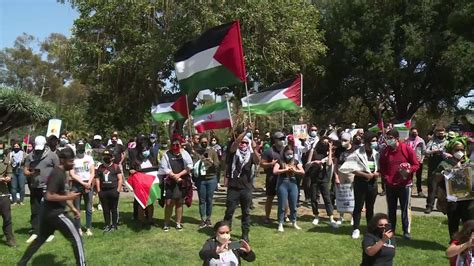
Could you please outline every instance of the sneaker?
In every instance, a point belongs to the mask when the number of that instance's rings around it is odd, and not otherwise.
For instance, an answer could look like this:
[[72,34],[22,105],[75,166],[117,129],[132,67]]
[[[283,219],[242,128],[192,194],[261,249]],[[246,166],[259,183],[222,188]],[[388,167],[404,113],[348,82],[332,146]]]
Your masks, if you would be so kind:
[[265,224],[270,224],[271,222],[269,218],[267,218],[269,217],[265,218],[264,223]]
[[97,208],[100,212],[101,211],[103,210],[101,204],[100,205],[99,203]]
[[108,225],[104,227],[103,232],[106,233],[110,232],[111,228],[112,227]]
[[199,226],[200,229],[207,227],[207,225],[206,221],[202,220]]
[[50,235],[46,240],[46,242],[50,242],[54,239],[54,235]]
[[319,218],[317,217],[315,217],[312,222],[312,224],[316,226],[317,225],[319,224]]
[[334,228],[339,228],[339,223],[338,225],[336,221],[330,221],[330,225]]
[[352,239],[358,239],[360,236],[360,231],[359,229],[355,229],[354,231],[353,229],[352,235]]
[[206,225],[209,227],[213,226],[212,225],[212,223],[210,219],[207,219],[206,221]]
[[167,232],[170,230],[169,226],[165,225],[163,228],[164,231]]
[[7,238],[6,244],[10,247],[15,247],[17,246],[16,241],[14,238],[9,238],[8,240]]
[[183,230],[183,226],[180,224],[176,224],[176,227],[175,227],[177,231],[182,231]]
[[279,223],[278,228],[278,232],[284,232],[283,224],[281,223]]
[[290,219],[287,217],[285,217],[285,222],[288,223],[290,222]]
[[424,212],[426,214],[430,214],[432,211],[432,207],[427,207]]
[[426,198],[426,195],[421,191],[422,192],[418,192],[418,197],[422,198]]
[[350,225],[353,225],[354,223],[354,219],[352,217],[351,220]]
[[412,239],[410,233],[404,233],[403,236],[404,239],[407,240],[411,240]]
[[86,232],[86,236],[92,236],[93,234],[91,230],[92,229],[87,229]]
[[119,228],[115,225],[112,225],[110,228],[109,232],[117,231],[118,229]]
[[83,233],[82,229],[78,229],[79,234],[82,238],[83,235]]
[[19,205],[24,206],[25,204],[23,202],[19,202]]
[[32,243],[38,236],[39,235],[33,234],[28,238],[29,239],[25,242],[28,243]]
[[293,228],[298,229],[296,230],[301,230],[301,226],[300,228],[296,223],[297,222],[293,222],[292,224]]

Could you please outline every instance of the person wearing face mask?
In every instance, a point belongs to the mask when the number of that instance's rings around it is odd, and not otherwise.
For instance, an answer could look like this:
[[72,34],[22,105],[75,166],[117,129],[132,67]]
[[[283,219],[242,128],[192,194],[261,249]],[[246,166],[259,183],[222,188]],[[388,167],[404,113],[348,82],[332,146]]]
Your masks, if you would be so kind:
[[200,157],[194,166],[196,180],[195,184],[197,188],[199,201],[199,210],[201,218],[200,228],[204,228],[212,225],[211,220],[214,193],[217,187],[217,171],[220,164],[217,152],[213,148],[209,146],[207,137],[201,135],[200,140],[200,147],[197,151]]
[[448,222],[448,228],[450,237],[452,240],[454,235],[457,231],[461,222],[463,223],[474,218],[474,200],[458,200],[451,198],[448,199],[446,195],[446,184],[445,180],[446,178],[444,174],[455,168],[459,168],[463,166],[472,167],[472,162],[469,161],[465,149],[467,145],[467,137],[455,137],[449,142],[445,146],[447,152],[449,152],[452,156],[445,159],[440,163],[434,172],[436,179],[436,184],[438,187],[438,209],[447,214]]
[[166,232],[169,231],[169,225],[174,206],[175,207],[176,219],[176,230],[180,231],[184,228],[181,223],[183,214],[183,205],[188,189],[191,185],[191,179],[190,174],[193,168],[193,162],[191,156],[186,150],[181,148],[181,145],[184,144],[184,140],[179,134],[174,134],[171,139],[171,149],[165,153],[160,162],[159,175],[164,176],[163,180],[164,180],[163,194],[162,198],[165,202],[165,213],[163,230]]
[[112,232],[118,230],[117,223],[118,225],[118,203],[123,181],[123,177],[121,169],[114,162],[113,152],[109,149],[105,149],[102,154],[103,162],[98,168],[95,180],[97,190],[102,207],[105,224],[103,231],[105,233]]
[[354,209],[352,214],[353,220],[353,226],[352,239],[358,239],[360,235],[360,231],[359,229],[362,209],[365,204],[366,212],[366,219],[368,224],[374,214],[374,207],[378,191],[377,179],[380,179],[379,166],[379,154],[375,149],[378,143],[376,134],[370,131],[364,134],[364,146],[357,148],[352,154],[348,156],[341,168],[341,172],[346,172],[350,171],[354,176],[353,186],[354,194]]
[[[211,147],[216,151],[219,162],[222,160],[223,156],[223,150],[219,143],[218,138],[214,136],[214,137],[211,138]],[[222,187],[220,185],[221,169],[222,169],[221,165],[219,165],[216,170],[217,172],[217,188],[218,188]]]
[[319,223],[318,196],[320,192],[322,195],[326,211],[330,219],[330,223],[332,227],[337,228],[341,222],[335,220],[333,214],[334,209],[331,201],[329,187],[329,183],[334,172],[332,143],[328,137],[324,137],[316,144],[315,148],[311,149],[308,156],[308,161],[305,166],[305,170],[311,178],[311,205],[314,217],[312,224],[317,226]]
[[436,176],[435,178],[434,172],[443,159],[443,156],[445,156],[445,147],[448,142],[445,138],[445,128],[436,128],[434,131],[434,135],[433,139],[428,142],[425,153],[428,158],[428,178],[427,182],[428,188],[428,196],[426,202],[426,206],[425,213],[428,214],[432,212],[434,206],[437,193]]
[[227,221],[220,221],[214,225],[214,236],[205,242],[199,253],[200,258],[203,260],[203,265],[207,266],[228,265],[241,265],[241,259],[250,262],[255,262],[256,256],[249,244],[244,239],[238,247],[231,249],[231,243],[236,241],[231,239],[231,224]]
[[[27,154],[20,148],[20,144],[16,141],[13,145],[13,148],[9,155],[9,159],[12,170],[11,191],[12,197],[12,201],[14,205],[24,205],[25,188],[26,180],[23,172],[23,168],[24,164]],[[21,197],[17,199],[17,191]]]
[[[78,140],[76,143],[76,154],[74,160],[74,168],[68,172],[71,178],[71,191],[80,192],[81,196],[77,198],[73,201],[75,208],[79,210],[81,209],[81,198],[83,198],[84,202],[86,218],[86,236],[92,236],[92,185],[95,174],[95,166],[93,158],[90,156],[85,154],[85,148],[86,144],[84,140]],[[74,219],[74,223],[81,237],[83,233],[81,226],[81,222],[80,219]]]
[[[63,133],[62,135],[61,133],[59,140],[57,144],[59,144],[59,147],[57,147],[57,150],[61,150],[63,149],[70,143],[69,140],[67,136],[67,134]],[[54,137],[51,142],[52,146],[54,146]],[[56,148],[53,149],[56,150]],[[50,144],[49,142],[48,144]]]
[[16,241],[13,233],[12,224],[11,211],[10,192],[7,184],[11,182],[12,169],[11,164],[9,161],[9,156],[5,154],[5,147],[3,141],[0,140],[0,214],[3,219],[3,233],[6,238],[6,244],[11,247],[16,247]]
[[272,147],[264,152],[262,156],[262,160],[261,165],[266,172],[265,191],[267,196],[265,206],[265,222],[266,224],[270,223],[270,216],[272,207],[272,203],[277,193],[276,188],[278,177],[273,174],[273,168],[276,163],[282,159],[281,154],[283,150],[286,145],[286,139],[285,135],[281,132],[275,132],[272,139],[273,143]]
[[[152,154],[152,143],[144,135],[137,137],[137,140],[135,150],[129,151],[130,155],[130,175],[133,175],[138,172],[145,173],[152,176],[157,177],[158,175],[158,170],[156,158]],[[148,226],[153,225],[154,202],[147,206],[142,206],[137,200],[137,195],[134,199],[133,211],[133,215],[134,219],[139,221],[142,226]],[[126,183],[134,193],[139,191],[137,188],[140,184],[129,177],[128,181],[124,183]]]
[[425,197],[425,196],[422,191],[422,178],[424,155],[426,150],[426,146],[425,142],[423,138],[419,137],[417,128],[413,127],[410,130],[410,132],[409,136],[405,141],[408,146],[409,147],[415,151],[417,158],[419,162],[420,166],[417,172],[416,173],[416,183],[417,193],[418,197]]
[[241,207],[242,213],[241,219],[242,231],[242,239],[249,243],[250,219],[250,208],[252,200],[252,191],[253,187],[252,182],[252,167],[259,164],[260,158],[258,152],[254,149],[256,144],[247,137],[246,136],[245,132],[243,132],[234,141],[229,151],[230,153],[230,163],[226,173],[225,186],[229,188],[227,190],[226,207],[224,219],[231,224],[235,210],[240,203]]
[[159,152],[160,146],[160,145],[157,140],[157,135],[153,133],[151,135],[150,133],[149,140],[151,144],[150,151],[150,156],[154,158],[157,158]]
[[404,141],[399,141],[399,133],[395,128],[386,132],[386,139],[387,147],[381,152],[380,159],[380,172],[385,181],[386,187],[386,195],[388,210],[388,216],[394,232],[396,228],[397,215],[396,214],[398,202],[399,200],[400,204],[403,232],[403,237],[408,240],[411,239],[411,214],[410,216],[411,208],[410,204],[413,174],[418,170],[419,166],[418,160],[414,151],[407,146]]
[[302,229],[296,224],[297,201],[298,193],[299,193],[297,181],[297,176],[301,176],[304,175],[304,171],[301,162],[294,158],[294,148],[288,145],[283,149],[283,159],[275,164],[273,169],[273,173],[278,176],[277,188],[278,194],[278,232],[284,232],[283,226],[285,219],[285,211],[287,203],[288,203],[290,211],[290,220],[294,228],[300,230]]
[[[57,154],[49,149],[46,145],[46,138],[43,136],[37,136],[35,139],[34,151],[28,155],[25,161],[24,173],[28,182],[30,190],[30,200],[31,216],[30,221],[32,228],[30,237],[27,241],[27,243],[31,243],[37,238],[39,233],[40,211],[44,195],[44,191],[46,187],[46,182],[52,170],[59,165],[59,159]],[[51,235],[47,240],[49,243],[55,236]]]
[[395,256],[396,244],[394,236],[394,231],[391,230],[391,226],[387,215],[382,213],[376,213],[367,225],[367,230],[362,243],[362,250],[363,248],[361,266],[384,265],[393,265],[393,260]]

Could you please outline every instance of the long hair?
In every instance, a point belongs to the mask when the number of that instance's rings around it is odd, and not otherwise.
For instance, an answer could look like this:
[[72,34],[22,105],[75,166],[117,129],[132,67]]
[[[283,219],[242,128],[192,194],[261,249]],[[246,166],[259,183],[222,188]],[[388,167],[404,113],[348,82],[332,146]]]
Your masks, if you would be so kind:
[[454,234],[453,239],[460,241],[458,242],[460,243],[464,243],[468,241],[471,237],[471,235],[474,231],[474,220],[469,220],[464,223],[462,228],[461,231],[458,232]]
[[[294,147],[290,146],[291,145],[286,145],[281,154],[282,158],[282,162],[285,164],[293,165],[295,164],[295,160],[294,157],[295,151]],[[285,152],[287,151],[289,150],[293,151],[293,157],[288,163],[286,160],[285,156]]]
[[382,219],[384,219],[388,220],[388,216],[386,214],[382,213],[378,213],[374,215],[372,219],[368,222],[367,227],[367,233],[369,233],[374,234],[378,226],[378,222]]

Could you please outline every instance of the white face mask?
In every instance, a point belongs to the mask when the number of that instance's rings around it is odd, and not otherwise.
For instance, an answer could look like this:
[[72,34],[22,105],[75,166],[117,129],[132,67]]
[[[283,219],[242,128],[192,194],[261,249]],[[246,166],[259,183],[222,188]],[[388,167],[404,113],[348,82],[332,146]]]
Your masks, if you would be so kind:
[[350,142],[348,141],[343,141],[341,144],[342,147],[344,148],[348,148],[350,144]]
[[220,243],[222,244],[226,243],[229,239],[230,241],[230,234],[228,233],[224,233],[226,234],[217,234],[216,240]]
[[464,156],[464,152],[462,151],[458,151],[453,154],[454,158],[458,159],[456,160],[461,160]]

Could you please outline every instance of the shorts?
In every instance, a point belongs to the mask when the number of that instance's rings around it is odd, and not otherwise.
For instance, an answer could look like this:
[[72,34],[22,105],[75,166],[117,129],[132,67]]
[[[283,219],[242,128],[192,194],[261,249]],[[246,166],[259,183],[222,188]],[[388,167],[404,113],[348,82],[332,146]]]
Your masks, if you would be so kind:
[[266,196],[276,196],[277,194],[277,185],[278,177],[273,175],[267,175],[266,178],[265,189],[266,187]]
[[174,199],[172,200],[184,199],[186,195],[187,190],[186,187],[184,187],[175,182],[173,182],[168,184],[166,183],[164,184],[164,188],[163,199]]

